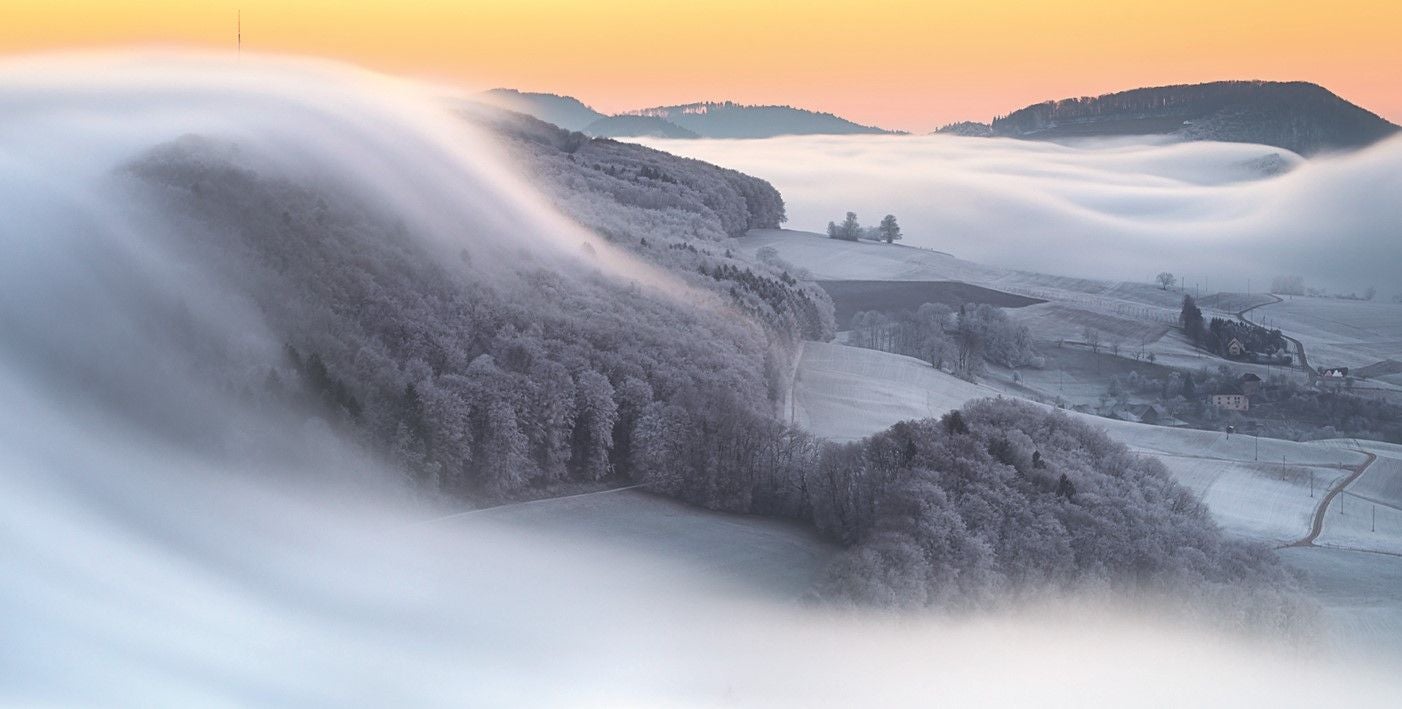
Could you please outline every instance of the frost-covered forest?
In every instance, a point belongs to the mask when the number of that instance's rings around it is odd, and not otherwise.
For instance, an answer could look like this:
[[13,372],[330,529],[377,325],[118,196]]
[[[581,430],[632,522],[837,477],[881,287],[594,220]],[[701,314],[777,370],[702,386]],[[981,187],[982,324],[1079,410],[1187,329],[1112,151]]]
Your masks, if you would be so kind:
[[1224,537],[1198,499],[1172,479],[1158,460],[1135,454],[1090,425],[1024,402],[1000,399],[975,402],[941,419],[902,423],[865,441],[829,449],[819,467],[826,495],[815,498],[815,518],[820,526],[839,530],[856,545],[833,567],[819,590],[823,595],[894,606],[977,607],[1030,593],[1100,587],[1152,593],[1202,607],[1216,605],[1249,626],[1285,627],[1301,619],[1307,611],[1291,594],[1296,585],[1267,548]]
[[[798,519],[851,548],[817,589],[822,597],[897,606],[975,607],[1030,590],[1102,586],[1172,590],[1200,600],[1231,588],[1251,603],[1227,607],[1273,624],[1294,608],[1289,581],[1269,554],[1225,540],[1192,494],[1171,482],[1157,464],[1131,454],[1098,432],[1029,404],[984,402],[949,420],[905,423],[863,442],[837,446],[788,427],[776,416],[800,340],[833,337],[832,303],[815,284],[799,280],[777,259],[749,260],[728,249],[727,240],[753,227],[775,227],[783,218],[783,200],[762,180],[633,145],[582,136],[510,114],[478,111],[472,119],[496,132],[533,181],[566,214],[604,237],[607,246],[660,269],[677,283],[661,286],[623,277],[595,262],[607,256],[585,241],[564,260],[532,248],[463,239],[445,250],[331,181],[299,181],[260,168],[258,160],[221,141],[191,138],[164,145],[129,165],[126,171],[193,227],[182,245],[241,284],[286,342],[275,362],[209,361],[209,377],[272,409],[291,404],[398,466],[419,490],[484,502],[536,494],[557,484],[609,480],[645,483],[649,489],[707,508]],[[962,315],[925,308],[905,330],[887,335],[972,367],[979,358],[1023,361],[1036,355],[998,309],[980,306]]]
[[831,337],[831,305],[822,291],[771,267],[734,258],[721,241],[752,226],[775,226],[784,216],[779,194],[763,181],[651,150],[578,136],[522,117],[509,134],[564,207],[616,245],[681,277],[689,290],[672,296],[588,267],[590,245],[580,244],[585,266],[564,268],[526,248],[504,254],[470,238],[474,224],[461,224],[465,246],[446,257],[409,233],[402,221],[354,198],[331,182],[308,184],[270,175],[232,145],[191,138],[164,145],[128,168],[200,228],[189,233],[216,235],[182,247],[208,250],[206,262],[223,264],[232,280],[255,284],[250,295],[286,335],[286,356],[258,371],[220,369],[225,385],[253,396],[308,405],[331,425],[349,431],[399,465],[428,490],[504,499],[550,483],[629,476],[634,472],[637,425],[682,402],[705,399],[725,405],[695,409],[695,416],[741,425],[770,419],[798,339]]

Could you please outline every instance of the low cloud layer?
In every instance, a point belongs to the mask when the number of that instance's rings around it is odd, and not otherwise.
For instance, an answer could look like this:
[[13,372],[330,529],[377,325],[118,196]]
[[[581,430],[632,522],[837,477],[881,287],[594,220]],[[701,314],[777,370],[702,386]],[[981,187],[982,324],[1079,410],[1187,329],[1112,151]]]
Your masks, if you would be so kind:
[[713,569],[680,567],[593,539],[529,534],[488,524],[416,525],[436,513],[380,476],[379,462],[312,419],[300,427],[208,381],[208,363],[261,373],[283,345],[248,295],[181,256],[169,223],[133,199],[119,168],[152,147],[194,133],[243,145],[280,174],[337,180],[454,250],[467,232],[514,250],[526,241],[574,254],[584,234],[542,206],[542,199],[416,89],[342,68],[253,58],[163,57],[158,61],[111,56],[9,62],[0,70],[0,378],[0,703],[21,705],[244,706],[734,706],[1057,704],[1265,703],[1272,693],[1283,702],[1384,704],[1398,693],[1396,676],[1249,645],[1202,630],[1168,628],[1099,608],[958,621],[905,622],[882,616],[831,613],[730,595],[714,584]]
[[1127,139],[1069,144],[946,136],[860,137],[791,137],[757,141],[646,141],[654,147],[722,164],[769,180],[785,195],[791,228],[818,231],[850,210],[871,225],[888,212],[899,216],[909,244],[933,248],[987,264],[1068,275],[1146,282],[1165,269],[1213,290],[1246,291],[1248,277],[1257,291],[1279,274],[1302,274],[1311,286],[1356,293],[1373,284],[1385,295],[1400,291],[1398,268],[1402,258],[1402,138],[1360,152],[1307,160],[1270,146],[1221,143],[1169,143],[1154,139]]

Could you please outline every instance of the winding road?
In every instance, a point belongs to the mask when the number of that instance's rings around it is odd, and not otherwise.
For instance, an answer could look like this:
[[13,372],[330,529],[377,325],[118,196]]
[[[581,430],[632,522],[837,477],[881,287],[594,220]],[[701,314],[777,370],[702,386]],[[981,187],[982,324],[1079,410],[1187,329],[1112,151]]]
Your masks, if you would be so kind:
[[[1310,533],[1285,547],[1312,547],[1317,538],[1322,534],[1327,512],[1333,500],[1340,494],[1345,492],[1347,487],[1361,477],[1377,459],[1376,454],[1357,448],[1357,452],[1361,453],[1367,457],[1365,461],[1353,467],[1353,472],[1330,489],[1321,500],[1314,513]],[[1283,337],[1294,345],[1298,354],[1300,365],[1308,374],[1313,375],[1314,371],[1309,364],[1303,343],[1299,340],[1282,333]],[[1281,298],[1273,294],[1267,294],[1273,301],[1250,306],[1235,313],[1240,320],[1256,325],[1262,326],[1247,317],[1247,313],[1258,308],[1282,302]]]
[[1330,489],[1321,500],[1314,513],[1310,532],[1304,537],[1285,547],[1308,547],[1312,546],[1323,530],[1326,515],[1331,502],[1351,484],[1364,474],[1377,458],[1375,454],[1359,449],[1355,449],[1368,457],[1365,461],[1353,467],[1353,472]]

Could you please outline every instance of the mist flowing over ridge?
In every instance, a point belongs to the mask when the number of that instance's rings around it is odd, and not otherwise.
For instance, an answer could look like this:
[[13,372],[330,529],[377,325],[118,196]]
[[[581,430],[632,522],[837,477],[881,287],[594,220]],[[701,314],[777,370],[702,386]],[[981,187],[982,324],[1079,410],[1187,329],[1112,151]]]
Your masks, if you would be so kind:
[[[488,516],[451,519],[425,489],[502,496],[551,481],[599,479],[628,460],[617,446],[626,439],[662,468],[713,473],[722,464],[698,454],[731,433],[770,432],[785,356],[799,338],[833,335],[823,297],[779,267],[730,255],[729,236],[782,222],[786,206],[764,180],[633,145],[597,141],[512,116],[463,116],[423,88],[328,62],[162,53],[49,57],[0,63],[0,431],[0,619],[8,660],[0,700],[17,704],[244,705],[822,705],[1024,702],[1255,700],[1265,691],[1322,703],[1344,692],[1375,704],[1395,695],[1397,677],[1368,667],[1345,667],[1126,609],[1060,604],[976,618],[897,619],[867,612],[799,607],[741,593],[718,580],[714,564],[689,568],[592,538],[498,524]],[[676,484],[713,497],[730,480],[677,476]],[[647,416],[646,441],[611,437],[619,423]],[[678,446],[692,428],[717,432],[689,450]],[[1146,696],[1166,673],[1183,679]],[[975,439],[939,443],[955,453]]]

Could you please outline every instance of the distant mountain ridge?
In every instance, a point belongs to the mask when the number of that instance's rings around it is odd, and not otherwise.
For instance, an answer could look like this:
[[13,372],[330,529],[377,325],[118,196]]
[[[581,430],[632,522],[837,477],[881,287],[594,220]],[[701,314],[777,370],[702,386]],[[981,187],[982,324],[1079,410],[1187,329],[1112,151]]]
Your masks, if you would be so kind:
[[487,103],[519,113],[523,113],[570,131],[582,131],[591,124],[608,117],[584,104],[576,98],[548,93],[522,92],[514,89],[498,88],[484,92],[481,96]]
[[818,112],[778,105],[747,105],[727,102],[702,102],[680,105],[656,107],[627,112],[623,115],[645,116],[664,120],[707,138],[764,138],[788,135],[809,135],[890,134],[894,131],[858,124],[830,113]]
[[702,137],[698,134],[660,117],[625,114],[605,117],[595,121],[581,130],[590,136],[610,138],[637,137],[672,138],[692,139]]
[[828,113],[777,105],[747,105],[730,102],[706,102],[641,109],[610,116],[595,110],[573,97],[546,93],[523,92],[512,89],[498,88],[480,94],[483,102],[537,118],[567,130],[582,132],[595,137],[624,138],[633,137],[684,138],[765,138],[789,135],[893,134],[898,132],[859,124]]
[[1285,148],[1303,155],[1364,147],[1397,133],[1399,127],[1315,84],[1304,82],[1225,81],[1200,84],[1143,88],[1096,96],[1041,102],[993,119],[990,124],[963,123],[941,128],[939,132],[963,135],[986,135],[1040,140],[1133,135],[1171,135],[1182,139],[1259,143]]

